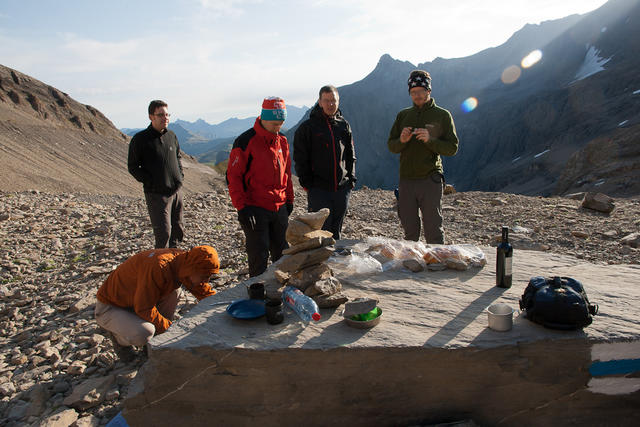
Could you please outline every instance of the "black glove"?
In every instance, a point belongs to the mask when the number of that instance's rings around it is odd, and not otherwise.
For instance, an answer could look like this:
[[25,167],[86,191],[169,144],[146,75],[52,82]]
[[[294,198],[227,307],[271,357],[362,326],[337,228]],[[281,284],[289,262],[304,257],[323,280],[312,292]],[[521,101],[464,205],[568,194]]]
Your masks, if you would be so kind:
[[251,230],[255,230],[257,221],[256,214],[255,210],[253,206],[245,206],[244,208],[238,211],[238,219],[241,224],[248,226]]
[[293,210],[293,203],[286,203],[287,215],[290,216]]

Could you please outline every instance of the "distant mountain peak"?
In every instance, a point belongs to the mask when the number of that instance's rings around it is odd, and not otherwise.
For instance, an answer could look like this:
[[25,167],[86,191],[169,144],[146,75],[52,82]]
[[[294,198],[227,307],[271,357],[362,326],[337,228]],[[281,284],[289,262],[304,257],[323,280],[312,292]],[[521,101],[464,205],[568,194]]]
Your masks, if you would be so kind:
[[385,53],[380,57],[377,65],[376,68],[389,66],[390,65],[396,65],[401,64],[405,65],[408,64],[413,66],[413,64],[412,63],[408,61],[404,61],[393,58],[390,54]]
[[396,61],[390,54],[386,53],[380,57],[380,58],[378,62],[380,64],[382,63]]
[[388,78],[389,76],[407,72],[407,70],[416,69],[415,65],[408,61],[403,61],[395,59],[390,54],[383,54],[380,58],[376,66],[369,75],[365,77],[365,80],[371,77],[375,77]]
[[533,39],[540,38],[541,34],[545,34],[543,45],[549,40],[553,39],[569,28],[580,20],[581,15],[575,14],[574,14],[558,19],[542,21],[538,24],[527,23],[519,30],[514,33],[503,45],[508,45],[514,43],[526,43],[533,38]]

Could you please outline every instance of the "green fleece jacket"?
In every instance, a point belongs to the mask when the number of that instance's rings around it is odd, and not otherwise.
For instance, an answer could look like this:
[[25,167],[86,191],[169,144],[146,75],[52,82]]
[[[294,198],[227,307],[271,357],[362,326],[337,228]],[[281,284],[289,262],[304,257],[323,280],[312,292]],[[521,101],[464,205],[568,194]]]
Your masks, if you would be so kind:
[[[441,155],[452,156],[457,153],[459,142],[451,114],[447,110],[437,106],[432,97],[425,105],[419,108],[415,105],[404,109],[398,113],[389,135],[388,148],[393,153],[400,153],[400,179],[425,179],[435,172],[443,174]],[[407,143],[400,143],[401,130],[406,127],[417,128],[427,128],[430,133],[430,140],[425,143],[419,140],[413,135]]]

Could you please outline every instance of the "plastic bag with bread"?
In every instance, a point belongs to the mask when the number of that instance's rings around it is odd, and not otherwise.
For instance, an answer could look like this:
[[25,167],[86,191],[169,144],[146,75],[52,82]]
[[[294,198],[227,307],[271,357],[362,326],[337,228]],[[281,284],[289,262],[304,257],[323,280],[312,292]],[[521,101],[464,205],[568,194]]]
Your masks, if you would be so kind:
[[465,270],[472,266],[475,267],[483,267],[486,263],[486,258],[482,250],[472,245],[433,245],[427,249],[423,256],[423,260],[428,264],[443,264],[450,268],[458,270]]

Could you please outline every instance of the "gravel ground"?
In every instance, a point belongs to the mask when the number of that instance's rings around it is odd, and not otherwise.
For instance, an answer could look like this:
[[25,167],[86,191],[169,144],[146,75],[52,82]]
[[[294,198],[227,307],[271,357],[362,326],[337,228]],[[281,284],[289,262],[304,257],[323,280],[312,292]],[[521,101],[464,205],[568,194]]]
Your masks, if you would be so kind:
[[[104,425],[119,412],[131,380],[146,358],[142,351],[132,363],[124,364],[115,358],[111,343],[93,320],[95,293],[110,271],[129,256],[152,246],[153,236],[142,197],[84,194],[52,194],[31,192],[0,192],[0,238],[2,242],[0,257],[0,417],[0,425]],[[502,225],[509,225],[516,256],[520,248],[564,253],[596,263],[621,264],[639,264],[638,233],[640,226],[640,200],[615,199],[615,208],[611,215],[582,208],[580,200],[558,197],[546,198],[497,193],[465,192],[445,196],[443,204],[447,244],[467,243],[483,246],[496,244]],[[225,189],[221,188],[214,192],[185,195],[186,248],[200,244],[209,244],[219,250],[223,271],[213,284],[221,290],[247,278],[243,235]],[[393,191],[364,189],[353,191],[342,237],[353,239],[380,236],[401,239],[403,234],[398,221]],[[197,302],[190,296],[183,296],[178,308],[178,319]],[[304,193],[296,189],[297,200],[294,214],[303,212],[306,204]]]

